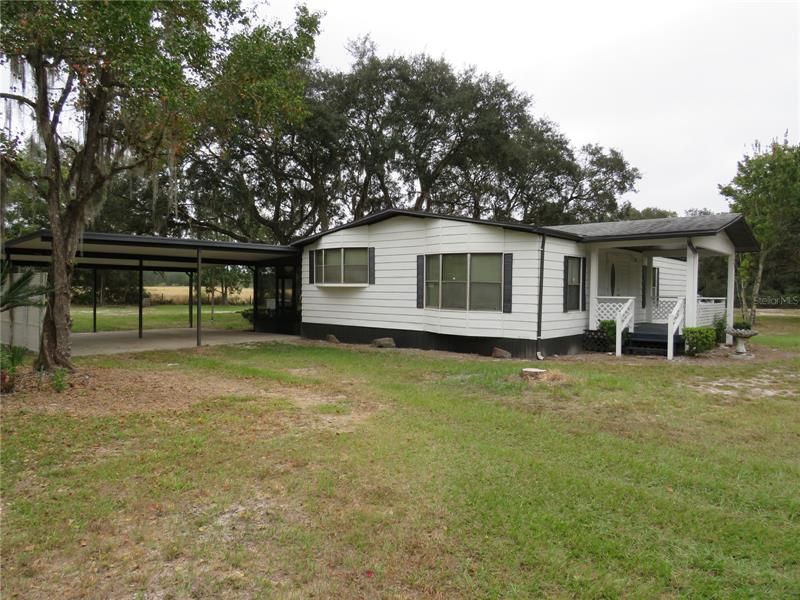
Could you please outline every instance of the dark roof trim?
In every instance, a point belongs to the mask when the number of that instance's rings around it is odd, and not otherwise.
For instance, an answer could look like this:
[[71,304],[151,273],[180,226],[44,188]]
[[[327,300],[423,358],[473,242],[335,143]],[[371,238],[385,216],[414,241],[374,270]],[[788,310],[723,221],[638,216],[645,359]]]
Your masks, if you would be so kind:
[[[579,234],[579,241],[586,242],[629,241],[639,240],[660,239],[687,237],[700,237],[716,235],[724,231],[734,245],[736,252],[760,252],[760,246],[751,229],[741,214],[732,212],[731,219],[717,227],[701,229],[679,229],[661,232],[623,233],[601,235]],[[548,231],[560,232],[559,228],[545,228]],[[631,221],[630,224],[636,224],[636,221]]]
[[[80,241],[85,244],[97,244],[167,248],[211,250],[228,250],[238,252],[273,252],[291,254],[297,254],[297,250],[289,246],[279,246],[248,242],[234,242],[173,238],[154,236],[109,233],[84,232]],[[43,229],[6,242],[5,247],[11,248],[37,238],[43,242],[52,242],[52,232]]]
[[582,238],[575,234],[547,229],[522,223],[492,221],[452,215],[443,215],[422,211],[404,209],[390,208],[316,234],[292,242],[290,246],[302,247],[311,243],[326,235],[339,231],[355,227],[377,223],[398,216],[405,216],[417,218],[432,218],[498,227],[509,230],[538,234],[545,234],[555,237],[578,241]]

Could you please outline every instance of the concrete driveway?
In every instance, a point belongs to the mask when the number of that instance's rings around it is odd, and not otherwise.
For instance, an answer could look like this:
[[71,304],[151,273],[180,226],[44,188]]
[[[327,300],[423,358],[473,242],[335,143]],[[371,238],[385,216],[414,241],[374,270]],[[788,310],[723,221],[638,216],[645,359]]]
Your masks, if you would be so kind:
[[[160,329],[144,330],[142,339],[138,339],[138,331],[83,333],[71,335],[72,356],[98,355],[160,350],[172,350],[196,347],[196,330],[188,328]],[[207,329],[202,332],[203,345],[219,345],[298,340],[300,336],[244,331],[222,330]]]

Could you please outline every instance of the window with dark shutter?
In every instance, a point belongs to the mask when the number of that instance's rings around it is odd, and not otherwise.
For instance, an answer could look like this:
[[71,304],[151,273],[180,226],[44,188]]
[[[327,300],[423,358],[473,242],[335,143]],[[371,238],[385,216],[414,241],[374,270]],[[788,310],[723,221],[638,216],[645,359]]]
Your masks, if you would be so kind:
[[512,313],[512,284],[513,262],[513,254],[503,254],[503,313]]
[[371,286],[375,284],[375,248],[371,246],[368,250],[368,282]]
[[580,257],[564,257],[564,277],[563,308],[564,312],[584,310],[582,305],[583,285],[584,276],[583,269],[584,259]]
[[416,294],[416,304],[417,308],[424,308],[424,298],[425,256],[423,255],[418,255],[417,260]]

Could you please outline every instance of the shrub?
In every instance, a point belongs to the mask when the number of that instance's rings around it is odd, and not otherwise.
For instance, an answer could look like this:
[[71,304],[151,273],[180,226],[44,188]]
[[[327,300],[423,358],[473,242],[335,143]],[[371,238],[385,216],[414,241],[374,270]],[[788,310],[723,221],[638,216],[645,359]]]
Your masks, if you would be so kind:
[[55,392],[60,393],[66,389],[67,385],[67,376],[68,372],[67,369],[61,368],[57,368],[54,372],[52,376],[51,383],[52,388]]
[[15,378],[17,369],[24,361],[27,350],[23,347],[4,345],[0,347],[0,392],[5,393],[12,393],[15,389]]
[[241,312],[242,317],[251,323],[253,323],[254,316],[254,312],[252,308],[247,309],[243,310]]
[[713,349],[716,343],[716,332],[714,328],[710,327],[688,327],[683,329],[683,334],[686,345],[686,354],[693,356]]
[[601,320],[598,325],[598,329],[606,334],[610,342],[610,343],[614,343],[616,335],[616,320]]
[[739,321],[735,321],[733,325],[734,330],[735,329],[746,330],[750,330],[752,326],[750,322],[745,320],[741,320]]
[[715,331],[716,335],[716,343],[725,343],[726,335],[725,331],[727,322],[726,316],[719,316],[714,319],[713,323],[713,327]]

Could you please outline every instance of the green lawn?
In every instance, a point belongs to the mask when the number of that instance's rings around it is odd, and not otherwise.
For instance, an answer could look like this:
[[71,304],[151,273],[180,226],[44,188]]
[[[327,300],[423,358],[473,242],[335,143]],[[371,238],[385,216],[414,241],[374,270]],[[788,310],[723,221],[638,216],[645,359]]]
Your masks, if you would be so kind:
[[[688,359],[673,361],[597,356],[544,361],[554,380],[527,384],[517,376],[523,361],[499,361],[433,353],[331,346],[320,344],[219,347],[78,360],[96,383],[57,394],[34,390],[3,401],[2,494],[2,578],[5,597],[63,597],[494,598],[587,597],[797,598],[800,586],[800,355],[780,354],[780,360]],[[800,340],[800,324],[791,320],[782,336]]]
[[[143,308],[143,325],[145,329],[188,327],[188,305],[157,305]],[[138,329],[138,306],[106,306],[98,307],[97,316],[97,331],[117,331]],[[252,328],[251,324],[241,316],[241,311],[250,307],[241,305],[217,306],[214,310],[214,319],[211,318],[211,307],[203,305],[202,310],[204,328],[229,329],[239,330]],[[73,305],[70,310],[73,321],[72,332],[79,333],[92,331],[92,306]]]
[[751,338],[751,342],[757,346],[773,348],[797,352],[800,352],[800,337],[795,333],[800,330],[800,311],[795,311],[799,314],[795,314],[788,316],[759,316],[755,328],[760,334]]

